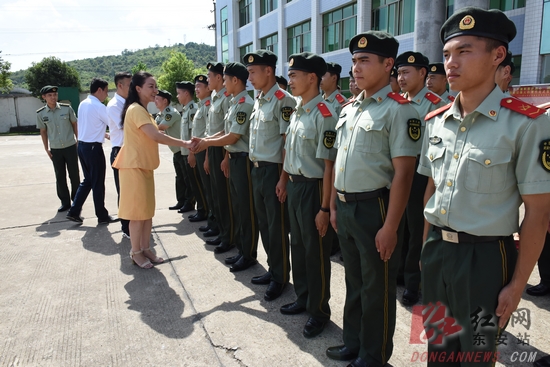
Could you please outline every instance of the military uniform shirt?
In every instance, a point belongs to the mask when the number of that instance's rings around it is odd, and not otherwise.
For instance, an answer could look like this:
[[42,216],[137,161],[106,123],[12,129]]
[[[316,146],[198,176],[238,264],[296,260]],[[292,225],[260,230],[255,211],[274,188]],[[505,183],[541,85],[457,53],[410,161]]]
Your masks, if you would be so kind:
[[326,100],[330,105],[337,115],[339,115],[342,109],[342,105],[346,103],[348,101],[347,98],[342,95],[338,89],[336,89],[329,97],[325,98],[325,102]]
[[[198,105],[192,100],[188,104],[183,107],[181,118],[181,140],[191,140],[192,136],[193,119],[197,112]],[[182,155],[189,155],[189,149],[182,147],[180,149]]]
[[[320,94],[303,106],[299,102],[293,115],[286,133],[285,151],[284,170],[290,174],[298,175],[302,175],[309,178],[323,178],[325,166],[324,160],[334,161],[336,155],[336,151],[333,147],[336,134],[336,128],[337,116],[334,111],[323,99]],[[328,117],[324,117],[317,105],[322,102],[326,109],[332,116]]]
[[73,109],[69,104],[57,103],[55,109],[50,109],[47,105],[37,110],[37,121],[36,125],[38,129],[46,129],[49,143],[50,149],[62,149],[76,144],[76,142],[73,125],[77,120]]
[[249,152],[249,138],[250,116],[253,108],[254,100],[249,96],[248,92],[244,90],[236,96],[231,99],[229,110],[225,119],[225,134],[233,133],[241,135],[240,139],[233,145],[226,145],[225,148],[228,152]]
[[336,126],[337,134],[335,146],[338,150],[334,166],[335,176],[335,188],[340,191],[354,193],[372,191],[385,187],[390,188],[394,173],[392,158],[404,156],[417,156],[422,141],[421,136],[417,133],[420,123],[418,113],[409,103],[400,104],[387,95],[391,93],[399,98],[398,94],[392,92],[391,87],[387,85],[369,98],[365,98],[363,91],[353,103],[343,108]]
[[283,137],[289,125],[290,117],[296,105],[296,100],[287,92],[279,88],[277,84],[275,84],[265,95],[261,93],[254,102],[254,106],[252,114],[250,118],[251,122],[250,129],[250,159],[253,161],[263,161],[275,163],[283,163],[282,151],[284,143]]
[[[424,213],[429,222],[440,227],[448,227],[454,230],[480,236],[507,236],[518,230],[518,209],[522,201],[520,195],[545,193],[550,192],[550,165],[544,168],[543,144],[547,141],[550,147],[550,119],[543,115],[534,119],[501,106],[501,100],[505,97],[504,104],[512,102],[513,98],[507,97],[497,86],[475,110],[462,119],[460,111],[458,97],[449,109],[428,121],[418,172],[424,175],[432,177],[436,188],[434,195],[428,201]],[[537,111],[536,107],[524,105],[526,109]]]
[[211,103],[211,97],[209,96],[201,100],[198,104],[198,109],[193,120],[192,125],[192,136],[195,137],[202,138],[206,137],[206,121],[208,113]]
[[447,91],[446,91],[440,96],[443,101],[445,104],[452,103],[454,101],[454,97]]
[[[165,131],[168,136],[178,139],[180,139],[181,135],[181,114],[172,106],[170,105],[167,107],[157,115],[155,120],[158,125],[169,126]],[[180,152],[180,146],[169,146],[170,150],[174,153]]]
[[225,88],[220,89],[222,90],[212,92],[211,99],[212,103],[208,112],[206,128],[207,136],[212,136],[219,132],[224,130],[224,120],[227,112],[229,108],[229,100],[228,95]]

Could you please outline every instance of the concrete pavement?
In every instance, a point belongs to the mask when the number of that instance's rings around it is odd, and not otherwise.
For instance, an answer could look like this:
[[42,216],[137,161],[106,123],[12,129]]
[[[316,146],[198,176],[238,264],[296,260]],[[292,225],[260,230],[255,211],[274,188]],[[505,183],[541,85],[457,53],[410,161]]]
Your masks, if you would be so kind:
[[[143,270],[131,264],[129,256],[130,242],[122,237],[119,223],[99,226],[94,215],[92,196],[88,198],[83,210],[84,224],[78,225],[65,219],[65,213],[58,214],[56,210],[60,204],[56,196],[54,172],[38,135],[0,136],[0,296],[0,341],[0,366],[254,366],[346,366],[347,362],[335,362],[325,357],[325,348],[341,344],[343,304],[345,293],[343,264],[336,255],[332,262],[331,297],[332,321],[319,337],[309,340],[301,335],[308,315],[284,316],[278,312],[280,306],[293,301],[295,297],[292,286],[287,287],[282,297],[272,302],[262,299],[266,287],[250,284],[250,277],[264,273],[267,268],[265,252],[259,244],[259,264],[241,273],[230,273],[223,260],[237,250],[215,256],[212,247],[205,245],[198,228],[202,223],[189,223],[186,218],[167,208],[175,203],[172,153],[161,145],[161,166],[155,171],[157,208],[153,223],[152,244],[159,255],[171,260],[150,270]],[[519,307],[529,311],[529,328],[519,319],[506,330],[507,345],[500,348],[501,362],[496,366],[529,366],[528,359],[541,357],[550,351],[547,332],[550,328],[550,297],[536,298],[525,295]],[[412,312],[398,302],[397,325],[394,340],[394,352],[389,364],[393,366],[424,366],[419,360],[426,348],[424,344],[410,344]],[[112,172],[108,167],[106,182],[106,205],[111,214],[116,214],[116,195]],[[538,274],[535,270],[529,283],[538,285]],[[107,161],[110,151],[110,142],[104,145]],[[529,340],[521,346],[525,334]]]

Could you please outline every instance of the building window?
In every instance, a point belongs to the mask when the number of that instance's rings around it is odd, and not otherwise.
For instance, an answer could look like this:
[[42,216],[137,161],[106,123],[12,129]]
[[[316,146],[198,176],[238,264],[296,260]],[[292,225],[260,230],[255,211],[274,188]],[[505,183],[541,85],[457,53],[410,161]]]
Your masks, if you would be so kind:
[[512,75],[512,79],[510,83],[510,85],[519,85],[520,83],[521,66],[522,60],[522,55],[515,55],[517,56],[512,56],[512,61],[514,64],[515,71]]
[[246,54],[253,52],[252,45],[252,43],[248,44],[239,48],[240,52],[240,57],[239,62],[243,63],[243,59]]
[[543,11],[542,28],[541,35],[540,54],[542,55],[546,54],[550,54],[550,0],[545,0],[543,6]]
[[276,33],[274,34],[261,39],[261,49],[267,50],[271,51],[277,55],[278,55],[278,36]]
[[454,12],[454,0],[447,0],[446,11],[446,19],[448,19]]
[[350,91],[349,84],[350,78],[348,77],[344,78],[341,78],[340,81],[340,93],[347,97],[348,98],[352,97],[352,95]]
[[227,7],[222,8],[220,12],[221,38],[222,61],[225,63],[229,61],[229,50],[228,27],[228,12]]
[[288,37],[287,44],[287,49],[288,55],[309,51],[311,51],[311,30],[310,21],[288,28],[287,33]]
[[542,66],[540,81],[542,83],[550,83],[550,54],[548,55],[543,55]]
[[350,41],[357,32],[357,5],[356,3],[323,15],[323,52],[328,52],[341,49],[348,47]]
[[492,9],[498,9],[502,11],[505,11],[525,7],[525,0],[490,0],[489,8]]
[[415,0],[373,0],[373,30],[385,31],[393,35],[404,34],[414,32]]
[[262,16],[278,8],[278,0],[260,0],[260,16]]
[[252,0],[240,0],[239,3],[239,27],[241,27],[251,22],[251,15],[252,7],[251,9]]

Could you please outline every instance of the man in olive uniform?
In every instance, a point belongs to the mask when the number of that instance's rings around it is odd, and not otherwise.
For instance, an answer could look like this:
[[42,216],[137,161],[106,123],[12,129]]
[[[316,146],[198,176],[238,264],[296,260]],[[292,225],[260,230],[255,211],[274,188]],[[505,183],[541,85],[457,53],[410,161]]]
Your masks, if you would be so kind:
[[249,132],[250,118],[254,101],[248,94],[246,90],[246,82],[248,78],[248,72],[242,63],[228,63],[224,69],[224,87],[231,96],[229,109],[225,119],[224,133],[200,140],[194,139],[198,143],[196,151],[200,151],[207,148],[216,146],[225,147],[226,153],[222,166],[225,174],[229,179],[235,226],[235,242],[239,251],[237,255],[226,258],[225,263],[231,265],[230,272],[236,272],[244,270],[257,263],[257,250],[259,231],[253,202],[251,176],[252,162],[248,159],[249,143]]
[[327,71],[323,76],[321,80],[320,87],[323,93],[323,97],[328,104],[330,105],[338,116],[343,106],[347,102],[347,98],[341,94],[338,88],[340,81],[340,76],[342,68],[338,63],[330,62],[326,63],[327,67]]
[[515,70],[515,66],[512,60],[512,55],[511,51],[508,51],[506,57],[503,62],[499,66],[495,74],[495,82],[501,89],[504,93],[509,94],[509,87],[511,82],[513,78],[513,74]]
[[391,72],[390,75],[390,84],[391,88],[394,93],[401,93],[401,89],[398,82],[398,76],[397,69],[394,67]]
[[261,92],[255,100],[251,118],[249,150],[249,157],[253,164],[252,177],[254,200],[262,242],[267,255],[269,270],[265,275],[251,278],[253,284],[269,284],[264,297],[267,301],[271,301],[279,297],[289,280],[290,265],[289,256],[289,229],[286,202],[286,184],[289,176],[281,169],[284,158],[283,146],[285,134],[296,103],[295,99],[288,93],[279,88],[276,82],[275,69],[277,57],[273,52],[265,50],[259,50],[252,53],[246,54],[243,59],[249,73],[249,80],[255,89]]
[[[179,139],[181,138],[181,114],[170,104],[172,96],[168,91],[163,90],[159,90],[155,100],[155,105],[160,112],[156,116],[155,120],[158,125],[159,130],[165,131],[168,136]],[[177,204],[168,208],[171,210],[178,210],[187,207],[194,206],[194,198],[185,170],[184,159],[179,146],[168,146],[173,153],[173,163],[176,175],[175,180],[175,187],[177,200]]]
[[[449,357],[444,363],[431,361],[468,352],[492,356],[479,363],[460,363],[461,366],[493,366],[499,337],[519,302],[528,279],[541,252],[550,219],[550,121],[541,109],[505,95],[494,80],[496,69],[506,56],[508,44],[516,35],[516,26],[502,11],[466,7],[459,10],[444,23],[440,32],[447,75],[451,90],[460,91],[454,102],[428,114],[426,128],[418,172],[429,177],[424,215],[433,228],[427,235],[421,255],[423,302],[431,312],[425,312],[426,335],[432,333],[437,326],[429,324],[429,317],[436,312],[452,316],[453,332],[442,336],[438,343],[428,343],[428,366],[459,365]],[[519,207],[523,200],[525,215],[520,234],[519,255],[512,234],[519,230]]]
[[[182,81],[184,82],[176,82],[176,89],[178,102],[183,106],[181,117],[181,140],[191,141],[192,136],[192,125],[193,119],[199,106],[194,102],[195,86],[192,82]],[[184,167],[184,174],[191,189],[193,196],[196,200],[197,206],[197,213],[188,216],[189,222],[195,222],[202,221],[207,219],[207,208],[200,178],[196,165],[192,168],[189,163],[189,158],[190,152],[188,148],[180,148],[183,159]]]
[[330,198],[332,191],[332,170],[336,151],[333,147],[336,134],[335,128],[337,115],[319,93],[319,84],[327,69],[324,59],[316,54],[306,52],[290,56],[288,74],[293,95],[301,97],[286,133],[284,170],[290,175],[287,183],[288,205],[291,233],[291,254],[294,284],[297,300],[280,308],[281,313],[292,315],[307,311],[310,316],[303,329],[303,334],[307,339],[319,335],[330,318],[330,279],[331,271],[330,256],[334,231],[329,231]]
[[[56,185],[57,195],[61,202],[58,212],[69,210],[71,206],[71,202],[74,198],[80,182],[78,163],[78,157],[76,145],[77,131],[77,119],[71,105],[57,102],[58,96],[58,86],[43,86],[41,90],[42,99],[47,102],[45,106],[37,110],[37,121],[36,125],[40,132],[45,151],[52,161],[56,178]],[[71,190],[70,195],[67,183],[66,172],[68,172],[71,183]]]
[[282,76],[276,76],[276,81],[280,88],[286,91],[288,87],[288,81]]
[[398,235],[411,187],[416,158],[420,145],[420,122],[416,111],[407,100],[391,90],[389,83],[390,75],[399,45],[397,40],[386,32],[370,31],[354,36],[350,42],[349,48],[352,55],[353,71],[358,87],[363,90],[356,100],[343,109],[336,126],[337,134],[335,146],[338,150],[334,167],[334,188],[331,203],[331,223],[338,233],[344,262],[346,282],[346,299],[344,309],[343,332],[344,345],[328,348],[326,352],[329,358],[340,360],[355,359],[349,366],[355,367],[370,366],[381,367],[387,363],[392,355],[396,313],[396,281],[400,258]]
[[429,65],[428,71],[428,75],[426,79],[426,87],[431,91],[441,97],[442,100],[446,103],[452,103],[455,99],[447,90],[447,79],[443,63],[434,63]]
[[[425,176],[415,173],[406,211],[405,232],[409,234],[404,240],[405,242],[402,247],[403,271],[405,287],[402,298],[403,305],[409,306],[418,302],[421,277],[419,264],[422,245],[424,225],[423,212],[423,201],[427,180]],[[420,53],[408,51],[399,55],[396,60],[396,66],[398,73],[398,81],[404,96],[417,111],[422,123],[426,114],[446,104],[440,97],[428,90],[425,84],[429,63],[428,59]],[[422,126],[415,137],[419,139],[425,127]],[[421,146],[419,144],[418,153],[420,153]]]
[[361,92],[362,91],[358,88],[354,78],[352,70],[350,70],[349,73],[350,78],[349,81],[349,88],[350,92],[353,96],[353,98],[357,97]]

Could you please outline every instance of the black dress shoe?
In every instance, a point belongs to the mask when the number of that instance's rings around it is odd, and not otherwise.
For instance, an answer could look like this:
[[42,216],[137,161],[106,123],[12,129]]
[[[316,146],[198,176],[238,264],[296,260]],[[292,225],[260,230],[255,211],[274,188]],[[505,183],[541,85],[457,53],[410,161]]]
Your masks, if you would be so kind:
[[195,210],[195,205],[192,205],[188,203],[187,203],[181,207],[178,211],[178,213],[182,214],[187,212]]
[[204,225],[204,226],[199,227],[199,231],[202,232],[206,232],[210,230],[210,227],[208,225]]
[[237,272],[245,270],[254,265],[258,263],[256,259],[248,259],[243,256],[235,263],[230,267],[230,272]]
[[313,317],[310,317],[306,323],[303,330],[303,336],[307,338],[312,338],[318,335],[323,331],[326,324],[326,321],[319,320]]
[[277,282],[273,280],[271,280],[264,296],[265,301],[272,301],[278,298],[282,293],[285,287],[285,284],[282,284]]
[[70,220],[77,223],[83,223],[83,218],[79,216],[73,215],[68,213],[66,216],[66,219]]
[[268,272],[260,276],[258,276],[252,277],[251,282],[252,284],[265,285],[270,284],[270,282],[272,278],[272,274],[269,272]]
[[192,216],[191,216],[187,219],[191,222],[198,222],[207,220],[207,216],[205,215],[200,215],[197,213],[196,215]]
[[236,246],[227,242],[222,242],[217,246],[215,247],[214,252],[217,254],[224,253]]
[[105,218],[98,219],[98,224],[107,224],[117,222],[121,221],[120,220],[120,218],[111,216],[110,215]]
[[207,245],[218,246],[221,242],[222,241],[218,238],[214,238],[216,239],[209,239],[205,241]]
[[354,361],[347,365],[349,366],[346,367],[368,367],[370,366],[366,361],[359,357],[354,360]]
[[419,292],[406,289],[405,289],[403,293],[402,300],[402,304],[406,306],[411,306],[415,304],[419,301]]
[[533,365],[535,367],[550,367],[550,356],[546,356],[534,362]]
[[526,290],[526,293],[532,296],[543,296],[550,293],[550,287],[549,287],[542,283],[539,284],[531,287]]
[[210,229],[202,234],[204,235],[202,236],[207,237],[214,237],[219,235],[219,231],[217,230]]
[[326,350],[326,354],[330,359],[343,361],[356,359],[358,355],[358,351],[353,351],[348,348],[344,345],[330,347]]
[[302,313],[306,311],[305,307],[300,305],[296,302],[294,302],[289,304],[283,305],[280,309],[281,314],[288,315],[294,315]]
[[64,212],[70,209],[71,207],[70,203],[69,205],[63,205],[59,207],[57,211],[60,212]]
[[181,209],[184,205],[182,202],[182,204],[178,203],[178,204],[169,207],[169,210],[177,210]]
[[242,256],[241,254],[238,254],[230,257],[228,257],[224,260],[225,264],[232,265],[236,263]]

